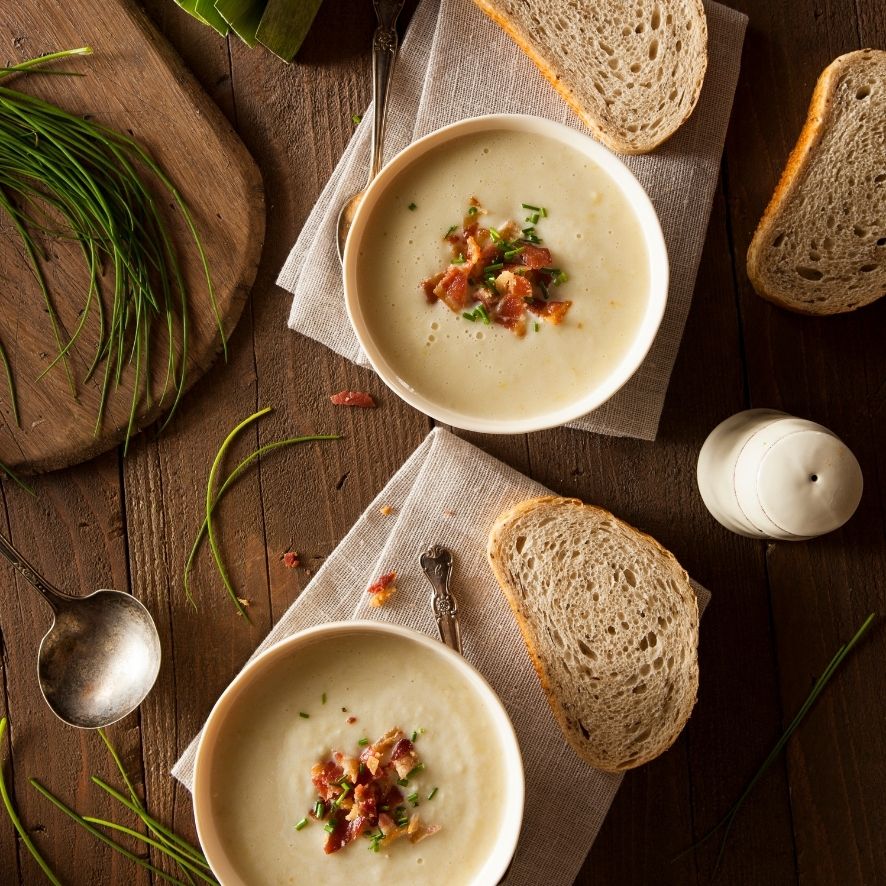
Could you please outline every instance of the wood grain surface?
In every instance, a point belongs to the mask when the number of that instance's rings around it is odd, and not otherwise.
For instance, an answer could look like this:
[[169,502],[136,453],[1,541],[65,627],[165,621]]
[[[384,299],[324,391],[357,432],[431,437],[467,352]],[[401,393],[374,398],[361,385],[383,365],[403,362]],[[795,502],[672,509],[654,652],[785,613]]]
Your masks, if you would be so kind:
[[[225,335],[229,335],[238,320],[256,272],[264,234],[265,215],[260,172],[230,124],[142,11],[127,0],[22,0],[0,11],[0,64],[16,63],[55,50],[91,46],[95,55],[54,65],[85,76],[69,77],[31,74],[8,81],[11,85],[133,136],[146,146],[183,195],[201,235],[216,289],[216,299]],[[96,427],[103,369],[90,381],[84,380],[98,343],[99,323],[94,310],[70,356],[76,383],[76,400],[72,395],[61,363],[40,378],[57,353],[49,317],[19,238],[5,214],[0,219],[0,337],[9,355],[21,410],[21,427],[16,427],[5,385],[0,401],[0,462],[23,472],[44,471],[82,461],[114,446],[125,435],[136,377],[130,367],[110,395],[101,428]],[[184,220],[166,192],[156,188],[180,254],[189,296],[188,384],[193,384],[219,353],[221,340],[199,254],[189,236]],[[55,239],[44,243],[45,260],[41,260],[65,342],[76,327],[85,302],[88,274],[80,247],[75,242]],[[165,338],[157,333],[150,366],[155,391],[162,390],[166,373],[167,348]],[[150,425],[167,407],[141,398],[135,427]],[[112,271],[103,269],[104,301],[109,306]]]
[[[817,73],[837,54],[863,46],[886,47],[886,13],[881,0],[735,0],[751,18],[736,102],[690,318],[669,392],[659,436],[654,444],[558,430],[522,437],[467,435],[473,442],[556,490],[601,504],[659,537],[715,596],[702,621],[700,702],[680,740],[663,758],[628,774],[577,882],[583,886],[670,884],[864,886],[886,882],[886,629],[881,624],[845,665],[779,761],[757,787],[737,820],[715,881],[716,839],[672,861],[717,822],[743,788],[831,656],[871,609],[886,614],[886,457],[883,444],[886,413],[886,299],[853,315],[819,320],[788,315],[754,295],[745,276],[745,249],[803,121]],[[285,329],[289,298],[274,286],[275,275],[352,131],[351,114],[362,113],[369,95],[369,42],[374,20],[369,0],[326,0],[297,62],[290,67],[197,25],[168,0],[145,0],[147,13],[169,39],[258,160],[269,196],[267,240],[252,297],[231,341],[231,361],[214,366],[194,388],[166,435],[139,437],[126,459],[111,451],[90,463],[38,479],[36,500],[4,481],[2,526],[51,578],[82,594],[103,583],[131,589],[158,619],[165,656],[157,688],[139,711],[111,731],[150,808],[185,834],[194,835],[190,797],[167,773],[231,677],[385,482],[425,435],[431,423],[388,393],[374,376]],[[707,514],[694,485],[697,450],[715,423],[749,406],[781,408],[826,423],[855,450],[866,476],[859,513],[841,531],[807,544],[763,543],[729,534]],[[2,566],[3,700],[12,722],[6,769],[22,819],[66,884],[145,883],[151,879],[78,830],[34,793],[27,780],[33,774],[79,809],[112,812],[87,780],[91,772],[113,776],[98,737],[62,726],[38,699],[35,656],[49,617],[26,587]],[[193,579],[198,611],[185,603],[181,569],[198,523],[208,464],[227,429],[265,404],[276,410],[242,441],[243,450],[293,431],[341,431],[344,440],[276,453],[236,487],[219,515],[222,543],[237,586],[250,599],[251,627],[234,614],[204,551]],[[42,875],[0,817],[0,882],[32,885]],[[376,411],[335,410],[327,395],[346,387],[372,391],[382,404]],[[289,571],[280,560],[286,549],[298,550],[305,568]],[[1,7],[0,34],[14,31],[15,11]]]

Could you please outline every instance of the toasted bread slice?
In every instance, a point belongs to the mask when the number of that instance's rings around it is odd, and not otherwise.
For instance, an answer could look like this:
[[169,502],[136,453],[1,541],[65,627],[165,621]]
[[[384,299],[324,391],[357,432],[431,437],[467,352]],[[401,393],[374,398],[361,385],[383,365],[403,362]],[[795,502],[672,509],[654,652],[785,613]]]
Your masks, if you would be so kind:
[[840,56],[825,69],[818,80],[803,129],[748,249],[747,272],[754,288],[763,297],[783,307],[805,314],[825,315],[852,311],[886,295],[886,51],[866,49]]
[[613,150],[628,154],[648,153],[672,135],[688,118],[697,103],[707,65],[707,24],[701,0],[636,0],[630,4],[614,0],[475,0],[478,6],[508,33],[598,138]]
[[551,707],[567,739],[579,756],[598,769],[616,772],[639,766],[661,754],[675,741],[695,705],[698,683],[697,648],[699,619],[696,597],[687,575],[673,556],[654,540],[603,510],[572,499],[545,497],[525,501],[500,516],[491,531],[487,548],[490,564],[514,612]]

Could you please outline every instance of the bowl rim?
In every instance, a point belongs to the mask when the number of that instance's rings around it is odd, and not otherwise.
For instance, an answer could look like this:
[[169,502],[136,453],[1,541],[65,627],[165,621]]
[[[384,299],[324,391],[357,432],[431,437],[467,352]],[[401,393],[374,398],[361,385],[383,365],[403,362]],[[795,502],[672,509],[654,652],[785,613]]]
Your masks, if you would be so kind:
[[484,676],[465,658],[438,640],[416,630],[392,623],[367,620],[352,620],[325,623],[301,630],[277,642],[248,662],[216,701],[200,735],[195,756],[192,795],[197,835],[211,869],[224,886],[247,886],[229,861],[213,819],[209,772],[219,733],[230,710],[243,690],[275,663],[312,640],[341,636],[350,633],[371,633],[397,636],[413,642],[440,656],[465,676],[473,691],[483,697],[484,706],[492,712],[499,739],[505,752],[504,764],[507,774],[507,790],[504,795],[502,825],[485,863],[474,879],[472,886],[496,883],[504,876],[516,851],[522,827],[525,798],[525,776],[521,749],[511,719],[498,696]]
[[[346,244],[342,263],[345,306],[351,326],[364,353],[383,382],[404,401],[435,420],[464,430],[494,434],[519,434],[561,426],[582,417],[607,402],[633,377],[647,356],[659,330],[668,300],[669,264],[665,240],[657,214],[648,195],[636,177],[618,156],[588,135],[563,123],[532,115],[520,114],[494,114],[466,118],[444,126],[414,141],[392,158],[369,185],[354,218]],[[610,373],[583,397],[553,411],[514,419],[489,418],[466,414],[442,405],[410,387],[389,364],[371,336],[363,316],[356,279],[359,242],[367,227],[371,213],[381,197],[402,171],[433,148],[464,135],[503,129],[545,135],[579,150],[597,164],[624,195],[640,226],[645,242],[649,267],[649,281],[646,310],[630,347]]]

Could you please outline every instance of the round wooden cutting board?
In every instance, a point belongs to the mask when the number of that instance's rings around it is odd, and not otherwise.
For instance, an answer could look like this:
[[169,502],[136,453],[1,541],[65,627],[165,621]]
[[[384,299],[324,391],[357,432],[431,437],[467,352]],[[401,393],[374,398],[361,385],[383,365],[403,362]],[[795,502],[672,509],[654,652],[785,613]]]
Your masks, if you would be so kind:
[[[173,181],[191,210],[205,249],[216,290],[215,295],[226,336],[234,329],[256,274],[264,233],[264,199],[260,173],[232,127],[142,13],[126,0],[21,0],[0,15],[0,64],[13,64],[52,51],[90,45],[95,54],[64,61],[56,67],[84,74],[81,78],[29,74],[4,80],[2,84],[34,94],[124,132],[131,132],[149,151]],[[20,240],[5,213],[0,213],[0,338],[7,352],[17,390],[22,425],[17,428],[4,378],[0,373],[0,462],[19,472],[42,472],[83,461],[119,443],[125,435],[135,378],[130,367],[110,395],[102,425],[96,430],[102,368],[88,383],[83,381],[98,340],[97,316],[90,316],[70,361],[77,382],[75,399],[60,363],[38,381],[56,353],[50,319]],[[166,216],[176,241],[188,290],[190,331],[187,384],[191,386],[216,358],[222,344],[200,261],[180,214],[171,207]],[[85,300],[87,274],[80,247],[65,240],[39,241],[47,254],[43,266],[65,342],[74,329]],[[151,359],[155,391],[162,391],[167,359],[165,340],[158,332]],[[135,426],[141,429],[155,420],[171,402],[140,402]],[[106,269],[103,281],[113,281]]]

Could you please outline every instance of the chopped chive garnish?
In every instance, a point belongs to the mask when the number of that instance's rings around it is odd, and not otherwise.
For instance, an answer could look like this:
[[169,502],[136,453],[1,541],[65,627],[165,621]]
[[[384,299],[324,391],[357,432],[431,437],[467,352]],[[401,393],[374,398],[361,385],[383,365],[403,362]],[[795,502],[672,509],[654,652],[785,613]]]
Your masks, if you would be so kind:
[[352,790],[352,785],[342,782],[341,785],[344,789],[341,794],[338,795],[332,804],[332,810],[338,809],[346,796]]
[[324,830],[328,833],[332,833],[334,831],[335,827],[335,823],[331,821],[324,826]]
[[446,239],[457,230],[458,225],[452,225],[446,232],[444,236],[444,239]]
[[537,224],[540,218],[540,213],[536,212],[528,216],[524,219],[534,225]]
[[505,260],[509,260],[515,257],[521,253],[525,250],[525,246],[520,246],[515,248],[504,251],[504,256]]
[[416,741],[419,734],[417,730],[413,730],[411,737],[411,741],[414,742]]
[[400,778],[396,783],[400,786],[404,786],[408,785],[408,780],[404,778]]
[[413,792],[405,798],[412,804],[413,808],[414,807],[419,805],[418,800],[418,796],[417,792]]
[[318,799],[315,805],[314,810],[314,814],[317,819],[322,819],[325,814],[325,805],[324,801]]
[[478,211],[477,207],[475,206],[470,206],[467,211],[467,214],[470,216],[476,215]]
[[325,705],[327,701],[327,694],[324,692],[321,697],[321,703]]
[[438,791],[438,787],[434,787],[427,797],[428,800],[432,800],[437,793]]
[[541,207],[540,211],[542,217],[547,217],[548,213],[545,207]]
[[299,831],[306,827],[308,823],[308,819],[305,817],[295,824],[295,830]]
[[357,743],[361,746],[365,746],[369,744],[369,740],[367,736],[363,738],[359,739]]
[[407,779],[411,778],[415,774],[424,770],[426,765],[423,763],[418,763],[407,775]]
[[465,256],[460,252],[457,256],[452,259],[452,264],[457,265],[465,264]]
[[540,330],[540,324],[537,322],[535,322],[534,325],[534,330],[535,332],[539,332]]
[[300,710],[299,715],[302,718],[307,719],[311,716],[307,713]]
[[537,212],[542,212],[541,207],[535,206],[530,204],[522,203],[521,206],[525,209]]
[[413,202],[408,205],[408,210],[412,211],[416,210],[417,206],[414,202]]
[[[487,325],[491,325],[491,319],[485,306],[481,304],[471,312],[463,312],[462,316],[466,319],[475,322],[479,320]],[[492,285],[494,286],[494,281]]]
[[494,263],[486,266],[485,271],[486,273],[497,270],[501,270],[504,266],[502,262]]
[[354,124],[355,125],[359,125],[359,124],[362,120],[362,115],[357,114],[353,114],[352,116],[352,120]]
[[361,773],[365,772],[366,768],[365,764],[361,762],[359,766],[359,773]]
[[499,243],[503,242],[503,238],[497,230],[493,228],[488,228],[490,236],[494,242]]
[[560,285],[568,281],[568,276],[564,271],[559,271],[559,273],[555,276],[554,281],[555,285]]

